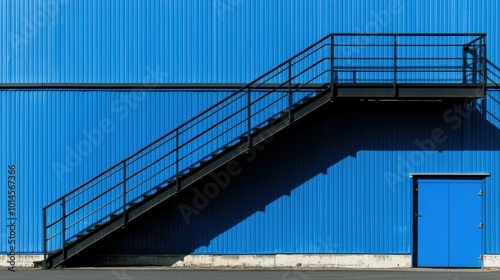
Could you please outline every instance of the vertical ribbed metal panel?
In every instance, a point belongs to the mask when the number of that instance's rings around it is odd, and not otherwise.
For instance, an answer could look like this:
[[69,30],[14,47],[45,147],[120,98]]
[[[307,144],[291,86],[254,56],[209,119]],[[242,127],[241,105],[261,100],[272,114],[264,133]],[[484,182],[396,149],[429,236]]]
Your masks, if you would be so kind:
[[[495,29],[498,25],[496,13],[500,4],[491,0],[474,1],[470,0],[456,0],[442,6],[431,0],[420,1],[415,3],[398,0],[385,1],[377,0],[337,1],[322,0],[314,1],[245,1],[241,0],[185,1],[139,1],[133,0],[101,2],[97,1],[80,1],[53,0],[44,2],[16,1],[3,1],[0,6],[3,23],[0,29],[0,50],[4,55],[4,63],[0,70],[0,82],[150,82],[149,72],[165,73],[153,82],[247,82],[319,39],[331,32],[344,33],[432,32],[443,33],[458,32],[467,33],[488,32],[487,42],[491,50],[497,47],[500,38]],[[498,61],[498,52],[489,51],[490,61]],[[428,55],[439,55],[438,51],[431,51]]]
[[[500,254],[500,191],[498,187],[500,183],[500,175],[498,172],[498,165],[500,161],[500,145],[498,140],[500,136],[500,120],[499,116],[500,110],[499,90],[491,90],[486,98],[482,100],[480,110],[478,110],[481,114],[470,118],[483,125],[467,125],[465,133],[468,135],[474,135],[477,137],[470,137],[469,145],[464,147],[463,160],[466,164],[465,171],[470,172],[474,170],[486,170],[491,172],[491,177],[487,178],[485,184],[485,205],[486,225],[485,244],[487,253],[496,254]],[[476,147],[471,149],[470,147]]]
[[[192,206],[197,193],[191,190],[177,202],[164,207],[126,232],[123,236],[103,243],[99,246],[99,253],[210,254],[334,253],[373,253],[406,254],[411,253],[413,185],[409,173],[492,173],[485,181],[486,209],[486,253],[498,253],[498,188],[500,177],[495,172],[496,164],[500,159],[500,147],[496,141],[499,122],[495,115],[500,104],[493,100],[498,91],[490,91],[487,99],[471,108],[472,112],[463,116],[451,105],[431,105],[427,104],[378,107],[374,105],[356,106],[326,110],[278,135],[248,166],[245,158],[240,160],[242,174],[231,178],[230,183],[197,214],[191,216],[187,225],[178,207],[178,202]],[[436,129],[442,130],[444,136],[431,140]],[[197,188],[203,192],[205,182]]]
[[[289,143],[263,151],[262,167],[249,167],[244,179],[235,180],[238,186],[223,194],[196,218],[196,224],[186,226],[176,207],[158,214],[170,221],[162,224],[148,222],[149,238],[145,238],[143,230],[136,233],[142,238],[120,241],[120,251],[171,253],[293,253],[334,252],[409,253],[411,241],[411,183],[408,172],[491,172],[492,176],[486,179],[486,252],[500,253],[499,192],[496,187],[500,182],[495,170],[500,159],[498,143],[499,113],[498,92],[492,91],[481,104],[480,114],[474,114],[459,128],[453,129],[454,120],[446,122],[442,111],[424,111],[419,119],[402,112],[377,112],[378,118],[361,111],[331,117],[328,122],[311,123]],[[372,33],[377,32],[486,32],[491,73],[500,74],[493,66],[500,64],[497,27],[499,2],[491,0],[456,0],[445,5],[429,0],[415,2],[371,0],[347,1],[245,1],[241,0],[189,1],[78,1],[55,0],[36,3],[32,1],[1,1],[0,6],[0,53],[4,54],[0,68],[0,83],[30,82],[247,82],[330,32]],[[165,92],[149,91],[144,96],[142,91],[6,91],[0,92],[0,169],[12,163],[18,166],[19,252],[41,253],[41,207],[138,149],[226,95],[222,93]],[[86,134],[102,125],[101,120],[109,120],[115,127],[83,156],[75,156],[75,152],[84,141],[91,141]],[[427,153],[417,149],[413,141],[428,138],[433,129],[446,128],[448,139],[437,151]],[[60,180],[57,175],[58,162],[68,170]],[[0,251],[7,252],[5,228],[0,243]],[[5,209],[6,193],[1,192],[0,208]],[[0,174],[1,182],[6,182],[6,171]],[[0,217],[4,222],[7,215],[3,211]]]
[[[7,166],[14,163],[17,167],[17,200],[18,213],[17,252],[30,253],[41,251],[41,210],[44,206],[165,133],[227,95],[225,92],[169,92],[147,91],[35,91],[0,91],[1,108],[1,136],[0,165],[6,169],[1,175],[2,182],[7,182]],[[7,191],[0,193],[0,204],[3,209],[7,209]],[[7,244],[5,237],[0,241],[2,253],[7,251]],[[6,221],[6,211],[2,211],[1,221]],[[7,234],[4,228],[2,236]]]

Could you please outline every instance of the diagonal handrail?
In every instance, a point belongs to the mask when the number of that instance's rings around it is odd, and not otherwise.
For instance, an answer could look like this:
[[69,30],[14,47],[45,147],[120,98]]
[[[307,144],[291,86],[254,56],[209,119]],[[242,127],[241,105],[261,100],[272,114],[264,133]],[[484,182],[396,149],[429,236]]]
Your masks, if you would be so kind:
[[[44,210],[60,201],[65,197],[79,190],[89,184],[97,178],[114,169],[135,156],[169,136],[174,134],[176,130],[178,130],[220,105],[240,93],[271,73],[275,71],[311,49],[334,36],[360,36],[359,33],[331,33],[283,62],[260,76],[215,104],[199,113],[199,114],[182,124],[162,136],[109,168],[95,176],[91,179],[52,202],[45,206]],[[372,34],[361,34],[363,36],[437,36],[473,36],[478,37],[463,45],[465,46],[469,46],[473,44],[477,41],[482,39],[487,35],[484,33],[472,33],[468,34],[456,33],[445,34],[435,33],[376,33]]]
[[297,57],[303,54],[309,50],[320,44],[331,37],[331,35],[327,35],[312,45],[270,70],[244,86],[242,88],[226,97],[220,101],[208,108],[189,120],[175,128],[149,144],[102,172],[97,175],[93,178],[86,182],[47,205],[42,209],[46,209],[51,206],[62,200],[63,198],[68,196],[88,185],[99,177],[109,172],[147,149],[162,140],[171,135],[193,121],[202,116],[213,109],[217,107],[238,94],[242,92],[246,89],[271,73],[282,67]]
[[[125,205],[128,201],[125,197],[126,194],[165,169],[174,165],[176,166],[175,176],[178,181],[180,174],[178,162],[193,154],[191,152],[179,158],[179,149],[185,147],[197,139],[241,112],[246,110],[250,111],[250,107],[262,99],[260,97],[209,127],[182,144],[178,143],[179,134],[189,130],[212,115],[217,113],[228,106],[228,102],[233,103],[240,98],[242,94],[246,95],[248,90],[256,90],[265,83],[285,72],[287,67],[303,62],[305,58],[316,54],[326,46],[331,46],[330,42],[331,36],[325,37],[275,67],[218,102],[159,138],[95,176],[95,177],[50,203],[43,208],[44,240],[44,255],[47,256],[47,242],[61,234],[63,254],[66,240],[69,240],[66,235],[68,229],[76,225],[99,210],[117,200],[121,196],[113,198],[103,205],[92,206],[94,210],[75,222],[66,223],[68,217],[93,204],[103,197],[112,193],[123,184],[123,214],[126,210]],[[143,168],[129,176],[126,175],[127,165],[133,164],[159,147],[163,145],[176,138],[176,148],[150,163]],[[123,172],[123,180],[109,187],[72,209],[67,209],[67,202],[87,192],[107,179],[116,175]],[[131,189],[127,190],[125,183],[133,177],[138,175],[146,169],[161,161],[172,153],[176,153],[177,160],[146,179],[141,181]],[[62,205],[62,213],[52,221],[47,221],[47,213],[50,208],[59,203]],[[290,83],[301,75],[319,65],[326,59],[323,58],[293,77],[289,76],[286,83]],[[47,230],[62,222],[62,229],[47,237]],[[275,86],[271,91],[265,90],[264,98],[279,90],[284,84]],[[318,46],[322,46],[294,63],[292,61]],[[243,120],[232,126],[228,129],[232,129],[248,120]],[[207,143],[193,150],[196,151],[207,145]],[[314,80],[308,80],[307,85]],[[294,87],[295,92],[299,90]],[[281,68],[285,68],[277,73]],[[322,74],[327,73],[323,70]],[[315,75],[314,79],[319,78]]]

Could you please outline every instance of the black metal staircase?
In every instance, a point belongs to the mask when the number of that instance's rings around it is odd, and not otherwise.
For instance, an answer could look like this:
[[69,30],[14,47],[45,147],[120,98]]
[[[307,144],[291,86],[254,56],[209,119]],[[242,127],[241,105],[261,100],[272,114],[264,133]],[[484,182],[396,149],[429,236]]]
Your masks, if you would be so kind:
[[52,268],[63,263],[97,241],[120,229],[130,222],[191,185],[267,138],[279,132],[294,122],[336,98],[409,100],[414,99],[480,98],[484,96],[486,81],[486,47],[484,34],[330,34],[223,99],[185,123],[43,208],[44,268]]

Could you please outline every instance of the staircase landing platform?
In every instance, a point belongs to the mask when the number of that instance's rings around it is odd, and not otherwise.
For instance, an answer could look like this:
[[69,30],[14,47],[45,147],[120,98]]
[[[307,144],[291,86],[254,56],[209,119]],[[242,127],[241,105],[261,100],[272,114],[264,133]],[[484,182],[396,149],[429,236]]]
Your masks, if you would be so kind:
[[430,100],[454,98],[470,98],[475,99],[483,97],[483,87],[480,85],[476,85],[456,83],[452,84],[439,84],[423,83],[417,84],[413,83],[397,84],[396,85],[387,83],[388,84],[362,83],[340,83],[335,85],[335,94],[337,97],[358,98],[404,99],[423,99]]

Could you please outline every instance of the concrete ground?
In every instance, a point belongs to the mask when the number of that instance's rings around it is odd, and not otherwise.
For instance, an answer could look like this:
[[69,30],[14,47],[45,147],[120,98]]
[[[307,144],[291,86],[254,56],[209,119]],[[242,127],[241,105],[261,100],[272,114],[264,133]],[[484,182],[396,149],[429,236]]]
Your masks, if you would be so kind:
[[340,279],[378,279],[382,280],[401,279],[450,280],[491,279],[500,280],[500,270],[473,270],[451,269],[412,269],[390,270],[222,270],[188,269],[142,268],[113,268],[91,269],[59,269],[47,271],[36,269],[19,269],[14,272],[8,271],[6,267],[0,270],[0,279],[39,280],[86,280],[90,279],[95,280],[134,280],[167,279],[192,280],[196,279],[211,280],[227,280],[231,279],[244,280],[270,280],[274,279],[287,280]]

